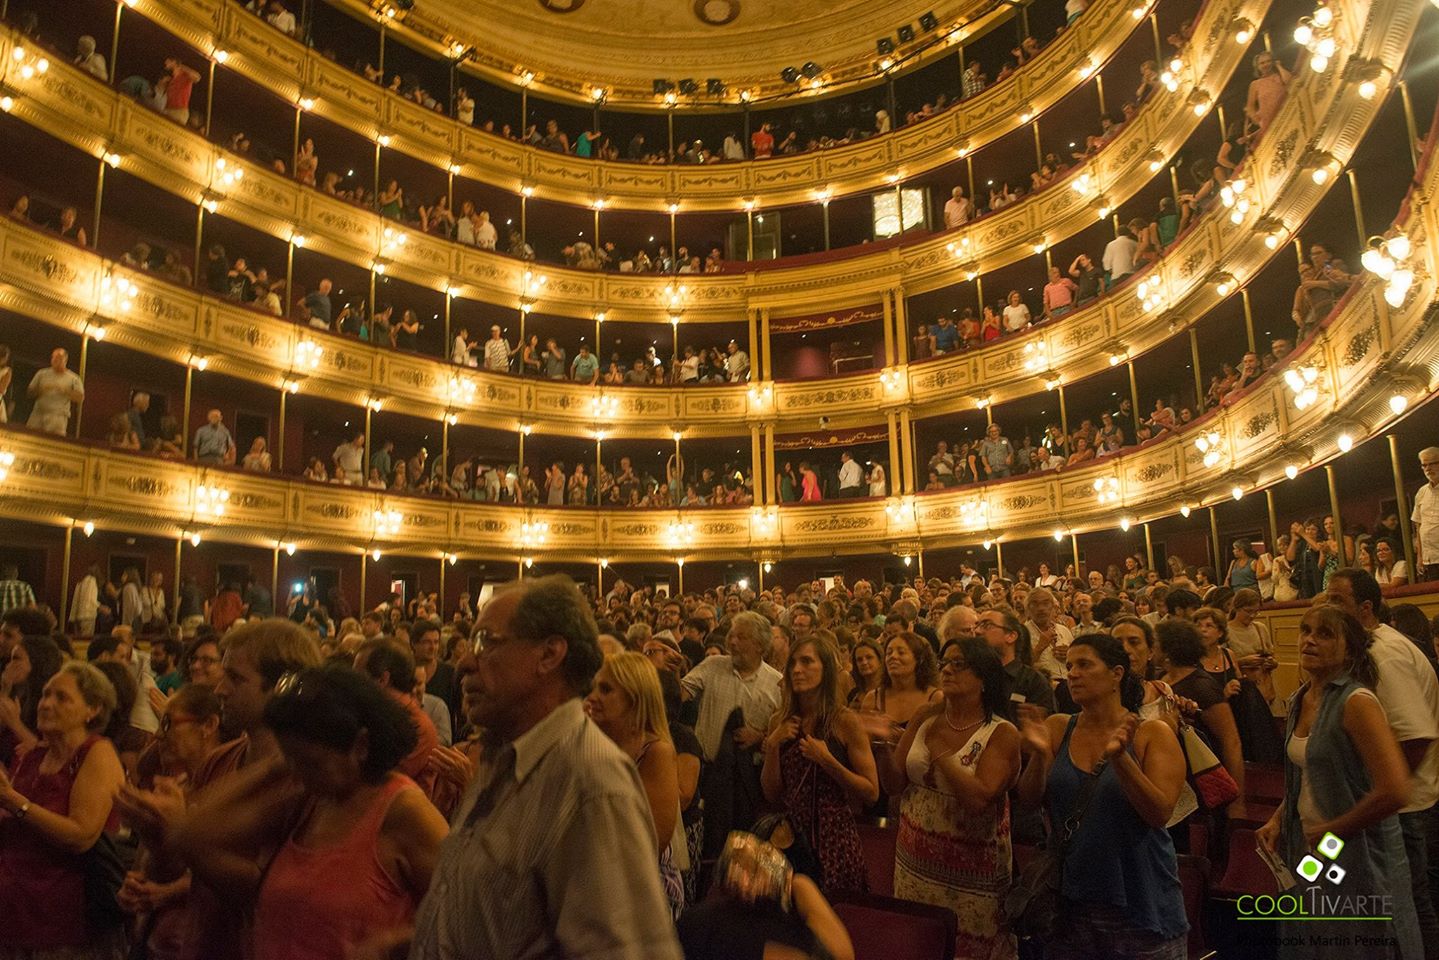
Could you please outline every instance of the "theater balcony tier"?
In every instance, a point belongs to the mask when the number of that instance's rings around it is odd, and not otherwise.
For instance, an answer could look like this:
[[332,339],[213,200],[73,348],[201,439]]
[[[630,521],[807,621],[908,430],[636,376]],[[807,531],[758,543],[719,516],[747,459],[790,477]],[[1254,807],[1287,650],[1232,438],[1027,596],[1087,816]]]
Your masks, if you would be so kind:
[[[231,0],[188,0],[183,4],[154,0],[138,0],[136,8],[208,55],[215,48],[227,51],[225,66],[268,89],[290,105],[313,99],[315,112],[369,138],[389,135],[392,147],[444,169],[457,163],[468,176],[515,191],[530,185],[538,196],[587,205],[599,197],[620,208],[661,209],[680,201],[686,210],[738,210],[743,197],[764,206],[813,201],[815,189],[829,187],[838,195],[886,186],[886,178],[902,169],[908,177],[955,160],[960,145],[972,151],[1021,126],[1055,104],[1106,62],[1143,20],[1153,0],[1096,0],[1073,25],[1012,77],[928,121],[849,146],[757,161],[686,166],[607,163],[534,149],[470,127],[390,93],[270,27]],[[1201,45],[1232,43],[1230,26],[1238,16],[1259,24],[1269,4],[1260,0],[1212,0],[1199,15],[1194,36]],[[501,70],[513,81],[513,62]]]
[[[1115,209],[1154,177],[1151,150],[1172,157],[1204,118],[1189,103],[1192,92],[1220,90],[1245,57],[1245,49],[1227,37],[1225,27],[1237,12],[1261,18],[1269,0],[1259,0],[1230,8],[1216,0],[1203,11],[1191,56],[1194,83],[1154,95],[1110,145],[1059,183],[961,229],[866,254],[858,247],[849,255],[806,265],[721,275],[647,276],[542,268],[550,280],[534,308],[548,314],[588,318],[603,310],[611,320],[667,321],[678,305],[686,321],[738,320],[747,308],[802,314],[876,303],[882,290],[898,288],[912,294],[943,287],[1034,255],[1037,247],[1071,235],[1094,223],[1099,206]],[[233,156],[69,67],[56,64],[46,74],[19,83],[12,113],[97,157],[108,155],[122,169],[195,203],[206,202],[219,213],[286,241],[298,234],[312,250],[371,270],[377,264],[391,276],[487,302],[518,307],[529,267],[517,260],[404,229],[390,221]],[[0,54],[9,65],[14,35],[5,35]],[[238,182],[224,175],[240,164],[246,173]],[[685,290],[677,305],[672,294],[682,284]]]
[[[1323,327],[1289,361],[1315,371],[1313,400],[1300,409],[1284,378],[1266,378],[1226,407],[1205,416],[1178,434],[1078,468],[920,496],[736,509],[598,511],[494,506],[394,495],[141,457],[10,428],[0,433],[9,475],[0,488],[0,515],[60,525],[93,522],[99,527],[174,537],[188,535],[272,547],[283,542],[311,549],[389,552],[415,556],[462,555],[517,559],[540,552],[550,559],[778,559],[808,555],[871,552],[885,546],[899,554],[987,541],[1072,534],[1139,522],[1253,492],[1334,457],[1395,420],[1394,394],[1405,396],[1411,410],[1439,385],[1439,325],[1436,321],[1436,278],[1439,274],[1439,215],[1434,202],[1439,169],[1429,163],[1394,227],[1411,239],[1414,282],[1395,307],[1386,300],[1386,283],[1366,273]],[[223,489],[229,508],[220,519],[203,511]]]
[[[583,433],[602,420],[604,429],[635,436],[666,436],[673,428],[734,435],[736,423],[807,421],[824,413],[836,427],[879,423],[886,411],[907,409],[926,417],[1044,391],[1051,370],[1068,382],[1105,368],[1113,355],[1136,357],[1194,321],[1222,297],[1218,277],[1239,285],[1253,277],[1272,252],[1311,213],[1323,190],[1313,176],[1321,167],[1335,171],[1352,154],[1378,108],[1341,77],[1351,62],[1399,64],[1419,14],[1415,5],[1386,0],[1371,7],[1360,3],[1341,22],[1362,25],[1367,12],[1384,10],[1383,27],[1343,41],[1351,56],[1323,73],[1301,72],[1273,126],[1246,165],[1253,205],[1237,224],[1217,205],[1145,276],[1147,304],[1129,287],[1046,327],[973,351],[915,364],[902,362],[907,335],[892,337],[887,369],[817,382],[767,380],[768,321],[784,309],[766,304],[778,291],[746,301],[760,347],[750,350],[763,379],[747,387],[590,387],[472,372],[412,354],[383,350],[306,329],[137,274],[11,222],[1,225],[0,297],[6,307],[74,331],[102,324],[115,341],[185,363],[204,356],[215,370],[277,387],[290,378],[303,389],[357,405],[378,394],[393,408],[435,419],[452,410],[506,429],[532,423],[542,432]],[[173,169],[164,146],[128,161],[160,178]],[[130,311],[122,313],[106,289],[107,279],[128,278],[137,288]],[[318,367],[297,369],[296,346],[309,338],[323,345]],[[184,133],[145,115],[146,128],[172,143]],[[562,273],[597,286],[634,282],[620,276]],[[484,260],[514,271],[515,286],[523,283],[520,265],[488,256]],[[615,399],[598,418],[594,400],[602,394]],[[893,328],[906,331],[901,296]],[[47,79],[35,98],[50,95]]]

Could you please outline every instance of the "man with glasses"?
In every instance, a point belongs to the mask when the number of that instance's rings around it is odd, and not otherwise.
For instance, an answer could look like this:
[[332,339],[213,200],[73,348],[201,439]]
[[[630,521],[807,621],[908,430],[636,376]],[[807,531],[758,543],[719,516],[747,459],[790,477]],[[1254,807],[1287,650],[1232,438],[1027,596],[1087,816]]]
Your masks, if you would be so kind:
[[1424,580],[1439,580],[1439,447],[1429,447],[1419,452],[1420,465],[1427,481],[1415,494],[1411,519],[1415,526],[1414,546],[1415,562]]
[[1303,341],[1317,324],[1329,314],[1337,301],[1354,281],[1355,277],[1349,273],[1343,261],[1333,257],[1323,244],[1311,244],[1309,262],[1299,267],[1300,284],[1295,296],[1293,316],[1297,329],[1297,341]]
[[961,603],[948,609],[939,621],[938,630],[941,646],[955,640],[971,638],[977,636],[978,616],[974,609]]
[[532,956],[605,957],[620,960],[681,960],[678,944],[668,911],[655,862],[654,832],[644,788],[635,764],[584,714],[581,702],[601,664],[597,627],[588,605],[570,578],[558,575],[518,581],[498,591],[480,614],[476,629],[476,670],[464,683],[469,718],[485,730],[486,746],[476,776],[454,817],[452,831],[443,844],[430,887],[417,912],[410,960]]
[[1030,643],[1027,629],[1009,609],[990,609],[978,615],[977,633],[998,654],[1009,681],[1008,700],[1011,706],[1009,719],[1015,722],[1018,704],[1029,703],[1041,708],[1048,714],[1055,710],[1053,687],[1045,677],[1025,662],[1030,656]]

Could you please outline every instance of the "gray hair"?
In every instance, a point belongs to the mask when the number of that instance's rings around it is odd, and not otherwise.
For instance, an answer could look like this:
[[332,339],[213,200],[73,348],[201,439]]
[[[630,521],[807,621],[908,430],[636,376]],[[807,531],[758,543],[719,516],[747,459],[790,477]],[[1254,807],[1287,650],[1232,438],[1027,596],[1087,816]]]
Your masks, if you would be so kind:
[[518,581],[505,588],[517,592],[520,596],[508,628],[516,639],[537,643],[556,636],[565,640],[568,646],[562,672],[571,687],[577,693],[587,692],[595,674],[603,663],[598,643],[598,628],[589,606],[572,580],[563,573]]
[[770,621],[760,614],[750,611],[743,611],[733,617],[731,623],[731,629],[756,641],[760,645],[763,657],[768,657],[772,651],[772,634]]
[[1427,457],[1431,459],[1439,459],[1439,447],[1432,446],[1419,450],[1418,457],[1421,461]]
[[977,620],[978,615],[975,609],[959,604],[948,609],[941,618],[938,624],[937,632],[942,643],[955,639],[961,636],[959,629],[959,621],[965,614],[961,611],[966,611]]
[[1030,590],[1026,598],[1025,607],[1027,612],[1039,603],[1044,602],[1048,602],[1054,604],[1058,603],[1057,599],[1050,589],[1042,587],[1038,587]]
[[118,695],[112,683],[101,670],[89,663],[71,660],[63,664],[58,673],[72,675],[82,698],[89,707],[97,710],[97,714],[87,725],[87,729],[93,732],[103,730],[107,725],[118,703]]

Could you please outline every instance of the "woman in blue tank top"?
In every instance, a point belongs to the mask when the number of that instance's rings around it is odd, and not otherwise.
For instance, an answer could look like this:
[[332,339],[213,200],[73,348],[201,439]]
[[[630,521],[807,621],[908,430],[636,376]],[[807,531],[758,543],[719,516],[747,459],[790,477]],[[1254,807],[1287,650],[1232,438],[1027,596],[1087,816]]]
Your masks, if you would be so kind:
[[1049,817],[1051,842],[1055,842],[1075,815],[1084,792],[1090,795],[1066,852],[1060,886],[1063,900],[1058,927],[1046,950],[1047,960],[1067,960],[1101,956],[1123,960],[1185,960],[1187,927],[1175,850],[1165,828],[1186,778],[1184,760],[1175,733],[1161,720],[1142,721],[1137,713],[1144,695],[1141,679],[1130,672],[1130,660],[1120,642],[1103,633],[1076,637],[1067,654],[1067,680],[1079,713],[1041,718],[1029,711],[1022,719],[1023,750],[1028,760],[1019,782],[1020,803],[1037,806],[1042,800]]

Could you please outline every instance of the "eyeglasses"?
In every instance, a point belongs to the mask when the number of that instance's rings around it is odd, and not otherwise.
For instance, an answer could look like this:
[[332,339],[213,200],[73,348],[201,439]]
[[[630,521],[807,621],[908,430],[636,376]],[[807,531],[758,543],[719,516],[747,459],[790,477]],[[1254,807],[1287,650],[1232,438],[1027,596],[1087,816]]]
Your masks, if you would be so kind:
[[221,663],[221,658],[216,656],[192,656],[189,661],[190,664],[197,664],[214,665]]
[[163,736],[167,735],[173,727],[199,722],[194,717],[180,716],[173,716],[167,714],[159,718],[158,735]]
[[472,652],[478,657],[495,653],[498,649],[507,644],[514,639],[496,631],[492,631],[486,628],[475,629],[473,636]]
[[958,672],[967,669],[969,665],[964,658],[954,658],[947,657],[939,659],[940,670],[951,669]]

